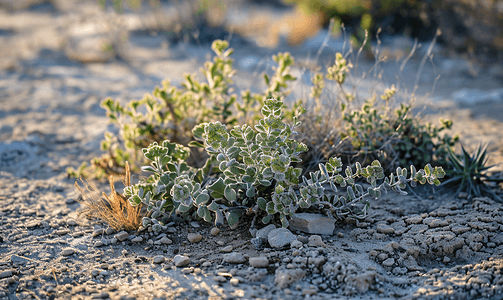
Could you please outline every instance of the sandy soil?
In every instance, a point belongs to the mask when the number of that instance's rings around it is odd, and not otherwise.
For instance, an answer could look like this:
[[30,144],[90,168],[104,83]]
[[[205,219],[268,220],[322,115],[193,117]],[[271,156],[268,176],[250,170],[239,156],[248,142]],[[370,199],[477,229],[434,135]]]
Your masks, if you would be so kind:
[[[101,10],[95,1],[56,1],[24,7],[16,2],[0,1],[0,209],[0,299],[7,299],[280,299],[480,299],[503,299],[503,210],[501,204],[489,198],[464,199],[464,195],[455,195],[428,188],[417,190],[417,195],[399,196],[391,193],[373,202],[371,214],[363,223],[337,223],[333,234],[319,236],[293,231],[298,242],[279,248],[264,245],[258,249],[249,241],[255,233],[245,221],[235,231],[225,227],[217,231],[211,225],[195,222],[171,223],[165,232],[157,235],[147,230],[135,232],[116,232],[98,220],[89,220],[78,213],[82,211],[72,179],[67,177],[65,169],[100,155],[99,144],[106,130],[114,131],[98,103],[108,95],[124,102],[140,98],[167,77],[177,84],[184,73],[197,71],[210,54],[211,45],[151,34],[156,15],[151,12],[117,14]],[[461,57],[446,56],[440,45],[435,47],[433,64],[428,62],[418,76],[427,44],[418,50],[401,73],[404,43],[411,47],[412,41],[392,37],[381,45],[389,60],[379,65],[382,75],[368,76],[357,85],[364,92],[399,81],[404,90],[412,91],[417,82],[418,107],[427,121],[449,116],[454,122],[453,133],[460,133],[462,142],[472,151],[480,142],[489,143],[490,163],[503,163],[503,91],[503,68],[499,66],[482,66]],[[250,34],[247,39],[235,36],[231,40],[238,74],[235,80],[240,88],[255,88],[261,73],[272,65],[271,55],[280,51],[290,50],[300,64],[293,70],[303,78],[309,74],[303,66],[328,65],[344,44],[341,40],[330,41],[317,62],[313,60],[324,39],[323,33],[298,48],[289,48],[281,38],[276,49],[258,48],[255,43],[261,33]],[[121,33],[127,33],[127,39],[119,43],[115,53],[104,52],[98,41],[117,42]],[[283,9],[256,7],[268,12],[268,19],[284,13]],[[370,70],[375,63],[361,58],[359,65],[362,71]],[[300,96],[303,90],[300,84],[293,93]],[[96,183],[100,189],[107,192],[106,183]]]

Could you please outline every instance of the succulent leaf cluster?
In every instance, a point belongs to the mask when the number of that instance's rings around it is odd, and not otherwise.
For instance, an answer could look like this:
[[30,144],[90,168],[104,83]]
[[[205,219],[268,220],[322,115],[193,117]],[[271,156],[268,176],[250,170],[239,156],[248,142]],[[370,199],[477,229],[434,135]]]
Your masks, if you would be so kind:
[[[440,184],[439,179],[445,175],[441,167],[433,168],[429,165],[418,171],[412,165],[409,178],[406,169],[397,168],[397,173],[385,178],[381,164],[377,160],[365,168],[357,162],[355,171],[349,166],[344,169],[341,158],[332,157],[325,163],[320,163],[318,172],[310,172],[309,177],[301,176],[302,169],[294,166],[301,161],[300,154],[308,150],[306,145],[295,140],[296,129],[300,126],[299,116],[304,112],[303,108],[298,109],[290,124],[283,121],[283,101],[272,98],[265,100],[261,111],[263,116],[256,125],[236,125],[230,130],[219,121],[200,124],[193,129],[193,136],[201,142],[197,144],[205,149],[210,156],[204,168],[189,167],[185,161],[190,151],[185,147],[165,140],[161,146],[154,142],[142,152],[151,163],[141,169],[153,174],[147,179],[125,189],[124,194],[132,204],[144,203],[148,212],[142,221],[143,226],[152,225],[155,231],[161,231],[170,217],[175,214],[190,218],[202,219],[220,226],[226,221],[231,226],[235,225],[244,214],[253,214],[265,224],[276,218],[285,228],[289,225],[288,220],[299,210],[312,208],[322,211],[329,216],[341,220],[347,218],[362,219],[367,216],[370,208],[369,198],[379,198],[384,191],[392,190],[403,194],[406,183]],[[366,179],[368,187],[364,187],[356,181],[360,177]],[[345,189],[346,194],[340,195],[337,186]],[[381,186],[376,183],[383,179]]]

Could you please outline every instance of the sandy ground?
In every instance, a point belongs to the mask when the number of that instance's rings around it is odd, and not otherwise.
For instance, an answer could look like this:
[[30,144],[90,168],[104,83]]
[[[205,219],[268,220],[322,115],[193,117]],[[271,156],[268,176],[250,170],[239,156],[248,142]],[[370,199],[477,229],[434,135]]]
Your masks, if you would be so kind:
[[[463,195],[446,194],[434,189],[418,190],[418,196],[400,196],[389,194],[371,203],[372,211],[366,222],[337,224],[332,235],[317,236],[294,231],[298,241],[291,246],[254,248],[248,222],[243,222],[235,231],[225,227],[218,232],[210,225],[196,222],[170,224],[166,231],[158,235],[147,230],[136,232],[116,232],[99,221],[87,219],[78,213],[83,209],[76,200],[79,196],[65,170],[69,166],[76,167],[100,154],[99,143],[106,130],[113,130],[99,104],[102,99],[109,96],[125,102],[140,98],[166,78],[178,85],[184,73],[195,72],[211,53],[209,43],[187,42],[150,33],[152,13],[147,11],[139,21],[137,14],[118,15],[100,9],[94,1],[56,1],[25,8],[0,7],[0,278],[0,299],[241,299],[335,299],[342,298],[369,299],[503,299],[503,210],[501,204],[487,198],[464,199]],[[433,63],[427,62],[418,76],[427,45],[423,45],[400,72],[404,45],[412,46],[412,41],[395,38],[383,41],[382,50],[389,60],[379,65],[379,71],[357,82],[362,93],[399,81],[404,90],[412,91],[417,82],[418,107],[427,121],[449,116],[454,122],[453,133],[460,133],[462,142],[472,151],[480,142],[489,143],[490,163],[501,163],[503,155],[503,68],[499,66],[482,66],[461,57],[446,56],[441,46],[435,46]],[[255,88],[261,73],[272,66],[271,54],[288,50],[299,60],[293,71],[303,78],[310,74],[303,66],[328,65],[345,44],[340,40],[330,41],[318,60],[313,61],[324,37],[323,33],[298,48],[289,48],[282,39],[276,49],[258,48],[255,43],[261,33],[245,38],[235,36],[231,38],[239,88]],[[95,47],[98,40],[116,41],[121,32],[129,35],[113,55]],[[370,70],[375,63],[361,58],[359,65],[362,71]],[[278,8],[267,8],[269,19],[283,12]],[[300,83],[293,95],[302,95],[303,89]],[[196,242],[190,233],[199,233],[201,240]],[[106,192],[106,183],[97,183],[98,187]]]

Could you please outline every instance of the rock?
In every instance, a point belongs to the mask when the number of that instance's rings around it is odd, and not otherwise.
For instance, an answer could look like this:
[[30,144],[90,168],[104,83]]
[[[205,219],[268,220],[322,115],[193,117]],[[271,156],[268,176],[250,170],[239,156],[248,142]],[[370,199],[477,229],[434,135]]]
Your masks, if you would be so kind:
[[309,239],[308,246],[321,247],[325,247],[325,244],[322,239],[319,235],[313,235],[309,237]]
[[376,229],[378,233],[387,234],[394,234],[395,232],[395,230],[391,227],[385,224],[378,224],[376,227]]
[[172,240],[165,236],[155,242],[153,243],[158,245],[160,244],[164,244],[167,245],[172,244]]
[[291,242],[290,245],[291,248],[300,248],[304,245],[303,244],[302,242],[298,240],[295,240]]
[[269,264],[269,260],[265,257],[250,257],[249,260],[250,267],[251,266],[255,268],[266,268]]
[[116,232],[115,231],[113,228],[110,227],[105,230],[105,234],[110,235]]
[[246,260],[242,254],[237,252],[232,252],[234,253],[225,254],[223,258],[224,261],[228,263],[235,264],[237,264],[244,263]]
[[202,240],[202,235],[198,233],[190,233],[187,235],[187,239],[192,243],[196,243]]
[[297,238],[297,240],[303,243],[303,244],[307,244],[309,241],[309,237],[300,235],[298,235]]
[[210,232],[211,235],[213,236],[217,236],[219,234],[220,230],[219,228],[215,227],[213,227]]
[[297,230],[312,234],[318,234],[329,235],[333,234],[335,227],[335,219],[325,216],[321,214],[307,213],[297,213],[289,222],[291,230]]
[[256,238],[260,239],[265,242],[266,241],[268,240],[268,236],[271,231],[277,228],[274,226],[276,225],[270,224],[269,225],[261,229],[256,232]]
[[190,225],[195,228],[199,228],[202,226],[198,223],[200,222],[195,221],[191,221],[193,222],[190,222]]
[[161,255],[158,255],[154,257],[153,260],[154,263],[157,264],[163,263],[165,261],[165,257]]
[[143,238],[141,236],[137,236],[139,237],[136,237],[132,239],[131,238],[131,242],[133,242],[138,243],[143,242]]
[[26,264],[30,261],[29,260],[23,257],[18,256],[16,255],[12,255],[10,258],[11,262],[15,264],[22,265]]
[[347,283],[354,286],[358,292],[358,293],[363,294],[367,292],[370,288],[374,282],[374,280],[377,274],[375,271],[369,271],[362,274],[352,275],[353,276],[348,276]]
[[122,231],[118,233],[113,237],[117,238],[118,241],[124,241],[128,238],[129,234],[125,231]]
[[92,234],[92,237],[96,237],[102,235],[103,235],[104,231],[104,229],[102,228],[97,228],[99,229],[94,230]]
[[277,269],[275,273],[275,285],[281,289],[286,288],[291,285],[291,284],[301,280],[305,277],[306,273],[306,271],[301,269],[296,268],[298,269]]
[[232,252],[233,248],[230,244],[229,246],[227,246],[221,249],[221,251],[225,253],[229,253]]
[[236,278],[232,278],[231,280],[230,278],[230,282],[229,280],[230,284],[232,284],[233,286],[237,286],[239,284],[239,280]]
[[4,271],[0,273],[0,279],[1,279],[13,276],[13,274],[14,274],[12,270],[6,270],[8,271]]
[[296,239],[295,235],[285,228],[279,228],[277,229],[271,230],[268,235],[268,241],[270,246],[274,248],[281,248],[286,246]]
[[176,267],[183,267],[189,264],[190,260],[189,257],[181,255],[176,255],[173,260],[174,263]]
[[76,226],[79,224],[73,219],[70,218],[66,220],[67,225],[70,226]]
[[467,199],[469,195],[469,194],[465,192],[462,192],[458,193],[457,197],[460,199]]
[[62,250],[61,255],[65,256],[69,256],[75,253],[75,249],[71,248],[66,248]]
[[384,260],[382,264],[382,265],[386,267],[390,267],[394,265],[395,261],[394,258],[389,258],[385,260]]

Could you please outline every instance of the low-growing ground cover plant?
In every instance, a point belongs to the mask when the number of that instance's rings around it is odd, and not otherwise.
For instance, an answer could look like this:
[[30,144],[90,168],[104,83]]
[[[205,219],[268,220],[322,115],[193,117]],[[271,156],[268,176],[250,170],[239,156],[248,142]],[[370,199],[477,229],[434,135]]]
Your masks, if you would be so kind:
[[[223,226],[225,219],[230,226],[237,223],[243,214],[252,214],[264,223],[276,220],[284,227],[288,227],[288,221],[297,211],[310,208],[316,209],[331,217],[341,220],[346,218],[365,219],[370,209],[369,198],[378,198],[384,192],[392,190],[404,195],[407,182],[414,186],[417,182],[438,185],[445,174],[441,167],[433,168],[428,164],[417,172],[412,164],[409,175],[407,169],[397,168],[395,173],[385,177],[380,162],[376,161],[365,167],[356,162],[354,169],[349,166],[344,169],[340,158],[332,157],[325,163],[320,163],[318,171],[310,173],[308,177],[301,175],[303,169],[295,167],[295,163],[301,162],[300,154],[308,150],[307,146],[293,138],[301,122],[298,117],[304,112],[301,106],[292,118],[292,124],[284,122],[283,101],[271,98],[265,101],[261,111],[262,117],[255,126],[236,125],[230,130],[219,121],[200,124],[193,129],[193,133],[210,156],[204,168],[192,168],[185,162],[190,152],[188,148],[167,140],[160,144],[155,142],[142,151],[151,164],[141,168],[152,175],[136,184],[125,187],[123,195],[134,205],[145,205],[148,212],[141,222],[144,227],[151,225],[154,231],[161,231],[173,216],[178,215],[188,219],[203,219],[208,222],[214,221],[216,226]],[[365,187],[356,180],[361,177],[366,179]],[[337,186],[346,189],[345,194],[340,196]]]

